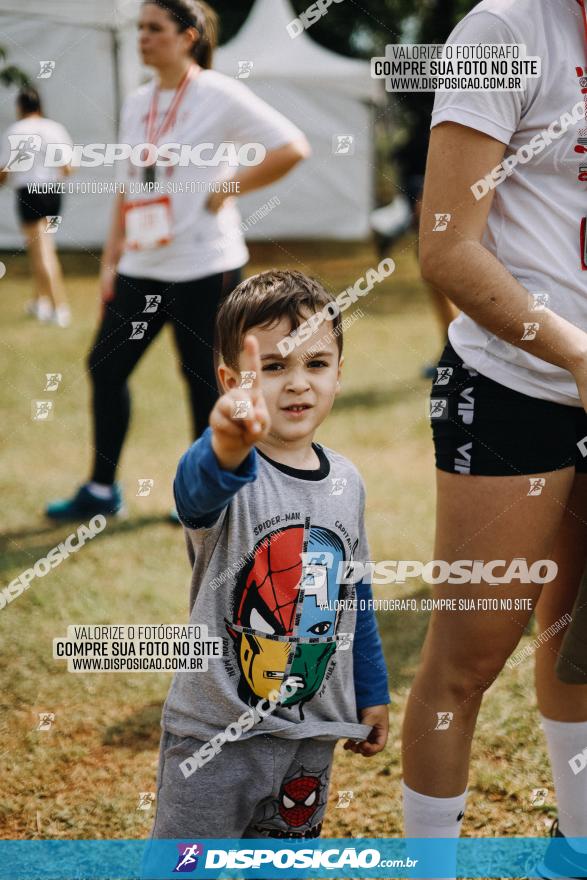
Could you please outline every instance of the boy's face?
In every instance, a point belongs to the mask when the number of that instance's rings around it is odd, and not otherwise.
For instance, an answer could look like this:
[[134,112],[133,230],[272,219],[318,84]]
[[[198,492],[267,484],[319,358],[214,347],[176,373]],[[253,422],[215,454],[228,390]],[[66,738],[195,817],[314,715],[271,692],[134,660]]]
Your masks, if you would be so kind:
[[[342,364],[336,340],[332,333],[332,321],[326,321],[317,328],[310,338],[285,357],[281,355],[277,344],[291,333],[291,328],[288,320],[284,318],[271,327],[253,327],[246,331],[257,338],[260,350],[262,390],[271,420],[271,437],[274,442],[297,443],[311,438],[318,427],[328,415],[338,392]],[[235,382],[240,382],[240,376],[231,371]],[[309,317],[309,312],[302,319]]]

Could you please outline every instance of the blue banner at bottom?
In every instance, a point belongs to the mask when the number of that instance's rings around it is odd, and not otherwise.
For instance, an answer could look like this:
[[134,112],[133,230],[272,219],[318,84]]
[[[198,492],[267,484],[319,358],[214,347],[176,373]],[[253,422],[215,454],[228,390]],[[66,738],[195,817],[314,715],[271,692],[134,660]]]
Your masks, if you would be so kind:
[[480,838],[459,840],[380,838],[346,838],[338,839],[302,840],[247,839],[157,840],[0,841],[0,880],[164,880],[182,875],[198,878],[256,878],[269,880],[303,878],[419,878],[532,878],[587,877],[587,840],[556,838]]

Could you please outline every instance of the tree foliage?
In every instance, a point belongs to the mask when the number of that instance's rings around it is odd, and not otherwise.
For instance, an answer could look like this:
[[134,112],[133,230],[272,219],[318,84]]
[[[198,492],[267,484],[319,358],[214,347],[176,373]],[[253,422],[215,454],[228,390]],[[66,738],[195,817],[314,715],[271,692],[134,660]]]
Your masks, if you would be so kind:
[[[311,37],[327,48],[345,55],[366,58],[383,51],[385,44],[398,42],[408,23],[414,22],[417,38],[425,42],[443,42],[459,19],[474,6],[477,0],[344,0],[328,7],[327,13],[311,29]],[[223,43],[234,36],[247,17],[255,0],[239,0],[238,5],[232,0],[209,0],[220,16],[222,26],[221,39]],[[298,15],[310,5],[310,0],[289,0]]]

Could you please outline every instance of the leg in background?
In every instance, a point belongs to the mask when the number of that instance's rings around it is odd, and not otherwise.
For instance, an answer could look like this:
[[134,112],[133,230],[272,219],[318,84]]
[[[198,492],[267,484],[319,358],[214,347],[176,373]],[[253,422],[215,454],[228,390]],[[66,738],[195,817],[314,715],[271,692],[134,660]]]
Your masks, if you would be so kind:
[[184,282],[175,284],[168,308],[173,324],[176,341],[181,361],[181,368],[189,389],[194,437],[200,436],[208,425],[210,413],[218,397],[216,366],[218,358],[215,342],[215,324],[217,311],[221,301],[240,281],[240,269],[229,273],[219,274],[191,282]]
[[[114,482],[116,470],[130,419],[130,396],[127,380],[138,362],[164,325],[166,316],[162,309],[152,314],[144,314],[146,296],[158,292],[160,283],[144,279],[137,279],[120,275],[116,277],[114,298],[106,305],[104,316],[88,360],[93,388],[94,462],[91,480],[96,483],[110,485]],[[133,328],[133,323],[140,325]]]

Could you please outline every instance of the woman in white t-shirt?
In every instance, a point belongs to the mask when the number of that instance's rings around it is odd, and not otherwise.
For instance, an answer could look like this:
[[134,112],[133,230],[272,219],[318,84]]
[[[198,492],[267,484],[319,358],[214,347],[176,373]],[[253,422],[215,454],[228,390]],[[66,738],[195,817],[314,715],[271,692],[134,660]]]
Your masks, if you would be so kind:
[[[587,558],[587,263],[585,255],[585,216],[587,212],[587,23],[579,0],[484,0],[454,29],[449,44],[496,44],[503,53],[507,44],[525,44],[527,53],[542,63],[541,75],[528,77],[518,91],[438,91],[434,108],[420,231],[420,259],[424,278],[444,293],[463,311],[449,328],[449,343],[440,361],[432,389],[431,412],[437,463],[437,526],[434,559],[442,561],[434,598],[455,600],[451,609],[434,611],[409,702],[404,728],[404,826],[408,837],[457,837],[464,814],[470,750],[482,697],[510,657],[534,611],[541,636],[535,642],[537,699],[551,759],[560,819],[552,836],[587,836],[587,782],[569,770],[569,760],[587,746],[587,687],[563,684],[555,675],[556,658]],[[448,578],[446,565],[465,559]],[[545,780],[524,780],[526,790]],[[492,171],[504,161],[507,174]]]
[[42,321],[50,321],[64,328],[70,324],[70,312],[64,288],[62,271],[55,245],[55,233],[61,221],[61,179],[71,172],[70,166],[59,168],[49,166],[44,162],[48,144],[72,144],[70,136],[62,124],[44,116],[39,93],[29,85],[19,91],[16,100],[18,121],[9,127],[2,137],[0,183],[8,182],[15,192],[17,213],[31,264],[35,295],[27,307],[28,313]]
[[235,286],[248,256],[234,197],[274,183],[310,153],[307,142],[300,130],[234,78],[210,70],[218,23],[213,9],[198,0],[147,0],[140,9],[139,47],[143,62],[156,70],[156,78],[130,95],[123,108],[119,143],[132,145],[176,145],[156,156],[151,148],[136,149],[117,176],[126,191],[117,197],[111,229],[103,254],[101,276],[104,316],[88,361],[93,385],[94,463],[90,479],[73,498],[48,505],[47,514],[56,519],[76,519],[92,513],[118,513],[123,505],[115,474],[131,413],[127,378],[166,322],[172,323],[182,371],[189,388],[195,437],[205,430],[217,393],[214,365],[214,327],[217,308],[222,296]]

